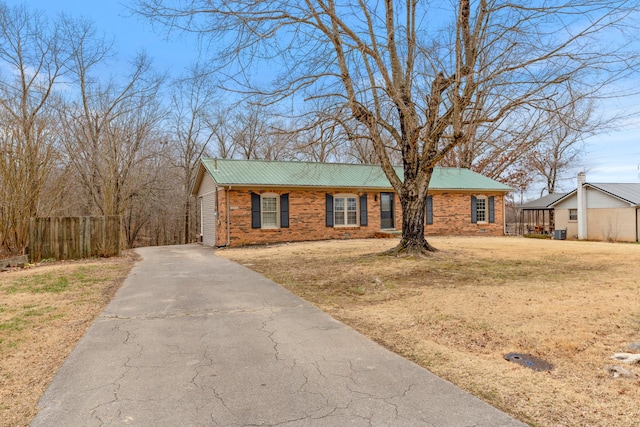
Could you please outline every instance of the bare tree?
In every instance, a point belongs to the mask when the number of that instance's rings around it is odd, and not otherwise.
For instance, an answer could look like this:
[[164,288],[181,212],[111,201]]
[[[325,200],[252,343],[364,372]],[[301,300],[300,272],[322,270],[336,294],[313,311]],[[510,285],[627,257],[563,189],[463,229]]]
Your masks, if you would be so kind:
[[183,228],[180,204],[174,201],[181,199],[183,195],[180,188],[176,188],[176,183],[180,182],[181,177],[177,170],[167,160],[170,150],[161,133],[160,135],[150,138],[148,145],[151,155],[138,156],[135,167],[130,170],[130,180],[126,191],[127,199],[123,206],[123,230],[127,247],[172,244],[180,243]]
[[173,165],[180,170],[181,194],[182,201],[183,233],[180,239],[182,243],[188,243],[193,232],[193,219],[195,212],[190,191],[196,173],[199,160],[207,151],[207,147],[215,135],[217,125],[211,126],[213,109],[217,101],[215,87],[211,75],[207,73],[200,66],[196,65],[191,68],[188,75],[174,82],[171,106],[170,124],[171,134],[175,138],[171,157]]
[[545,112],[545,126],[541,127],[542,133],[541,137],[542,141],[536,148],[529,153],[529,163],[537,176],[543,180],[544,186],[541,192],[552,194],[556,192],[559,181],[563,179],[567,172],[574,171],[579,168],[579,161],[584,152],[584,141],[587,137],[604,132],[617,122],[609,118],[595,117],[594,104],[593,100],[580,98],[569,92],[568,96],[573,96],[573,102],[568,102],[564,107],[558,108],[552,104]]
[[296,135],[296,140],[294,144],[294,148],[297,158],[307,161],[322,162],[339,161],[342,157],[342,151],[344,148],[344,137],[338,128],[332,123],[315,123],[307,129],[293,131]]
[[243,159],[263,159],[263,153],[268,142],[268,136],[271,131],[269,120],[271,115],[266,108],[256,105],[239,106],[235,111],[235,116],[232,123],[227,123],[226,130],[232,134],[232,139],[235,150]]
[[100,67],[105,67],[112,53],[110,44],[96,34],[92,24],[85,21],[66,20],[65,28],[73,62],[70,67],[72,79],[70,83],[77,91],[77,98],[69,100],[59,116],[64,132],[62,139],[65,145],[68,161],[75,178],[83,192],[84,214],[103,215],[119,215],[125,217],[125,233],[128,244],[132,245],[142,225],[149,217],[149,206],[144,203],[155,186],[159,171],[148,167],[150,162],[159,155],[162,148],[163,136],[159,129],[164,112],[159,101],[159,92],[164,77],[156,75],[147,56],[141,53],[132,61],[130,74],[118,80],[99,77]]
[[[29,218],[48,213],[52,206],[43,202],[45,195],[51,198],[64,188],[49,185],[60,176],[61,159],[56,135],[57,123],[54,116],[55,106],[58,101],[54,95],[55,86],[65,73],[68,57],[63,45],[58,24],[49,22],[40,14],[29,12],[25,6],[10,7],[0,2],[0,68],[5,73],[0,79],[0,236],[2,247],[9,252],[23,252],[27,246]],[[49,189],[53,193],[45,194],[45,189]]]
[[489,177],[500,180],[521,191],[527,191],[531,185],[542,179],[544,186],[541,192],[554,193],[559,179],[565,174],[579,167],[578,162],[584,151],[583,141],[588,137],[605,132],[618,124],[624,115],[595,116],[596,100],[587,95],[576,93],[568,82],[561,95],[541,101],[536,109],[522,108],[517,112],[513,112],[501,122],[478,128],[475,135],[453,149],[440,163],[444,166],[462,167],[472,169]]
[[528,109],[522,108],[518,113],[513,112],[507,117],[492,126],[478,126],[472,135],[453,149],[443,159],[440,165],[445,166],[466,168],[474,170],[494,179],[500,179],[507,181],[506,177],[512,168],[517,168],[525,156],[541,142],[540,127],[544,125],[543,121],[543,111],[539,109]]
[[339,162],[343,160],[345,155],[347,136],[333,115],[322,113],[325,109],[320,99],[309,100],[310,107],[308,107],[313,113],[307,116],[301,113],[299,117],[294,117],[287,128],[288,132],[295,135],[292,149],[297,159],[306,161],[321,162]]
[[478,126],[474,134],[450,151],[440,162],[441,166],[468,168],[489,177],[500,181],[519,191],[527,191],[536,179],[530,160],[532,151],[542,143],[541,127],[545,127],[543,110],[522,108],[517,112],[513,112],[502,120],[490,126]]
[[[330,99],[337,118],[345,111],[365,130],[360,135],[371,141],[385,174],[399,196],[402,209],[402,239],[395,253],[432,251],[424,236],[424,221],[426,197],[434,167],[456,147],[474,137],[479,126],[499,122],[524,107],[538,108],[539,104],[555,97],[568,81],[580,89],[591,87],[592,95],[613,81],[631,73],[637,64],[635,54],[626,50],[629,37],[617,38],[615,32],[631,30],[637,7],[636,2],[614,1],[567,0],[550,4],[545,2],[486,0],[459,0],[434,7],[432,3],[413,0],[372,2],[322,0],[238,1],[194,0],[182,3],[159,0],[137,0],[138,13],[167,26],[200,33],[224,45],[218,56],[241,71],[228,77],[246,85],[248,91],[264,96],[264,104],[307,97]],[[253,87],[252,72],[267,64],[277,64],[279,72],[268,87]],[[402,152],[404,176],[398,176],[393,168],[391,152]],[[393,151],[389,151],[387,141],[393,141]]]
[[293,160],[297,159],[297,151],[298,129],[290,124],[291,123],[275,114],[264,118],[266,121],[266,132],[263,136],[261,143],[258,149],[258,157],[265,160]]
[[289,125],[268,107],[251,103],[242,103],[218,111],[214,127],[214,137],[217,143],[217,154],[223,158],[232,158],[237,157],[245,159],[276,160],[284,160],[296,158],[295,146],[296,132],[291,129]]
[[245,112],[237,112],[234,120],[234,124],[232,132],[233,136],[233,144],[236,148],[236,152],[238,152],[243,159],[258,159],[257,149],[260,143],[260,138],[265,132],[265,124],[259,118],[258,108],[254,107],[253,110],[248,110]]
[[228,108],[223,107],[216,109],[209,123],[209,127],[213,130],[214,147],[212,149],[215,156],[219,158],[226,159],[234,158],[235,156],[236,147],[233,142],[233,136],[229,130],[232,116],[232,110]]

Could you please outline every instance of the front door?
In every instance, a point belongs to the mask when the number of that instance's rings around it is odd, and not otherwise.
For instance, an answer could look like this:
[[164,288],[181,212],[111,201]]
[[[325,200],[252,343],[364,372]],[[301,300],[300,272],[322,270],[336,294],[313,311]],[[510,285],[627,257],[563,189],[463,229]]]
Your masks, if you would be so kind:
[[386,193],[382,192],[384,193],[380,193],[381,219],[381,229],[394,229],[394,193]]

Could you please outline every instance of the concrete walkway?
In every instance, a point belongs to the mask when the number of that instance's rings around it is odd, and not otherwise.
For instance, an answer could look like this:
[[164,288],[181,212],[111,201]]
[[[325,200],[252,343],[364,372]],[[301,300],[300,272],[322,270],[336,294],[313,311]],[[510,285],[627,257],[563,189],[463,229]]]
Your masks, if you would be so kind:
[[414,364],[386,350],[270,281],[244,267],[214,255],[213,250],[196,245],[138,249],[143,258],[134,268],[113,300],[90,328],[61,368],[40,402],[40,410],[32,426],[385,426],[525,426],[501,412]]

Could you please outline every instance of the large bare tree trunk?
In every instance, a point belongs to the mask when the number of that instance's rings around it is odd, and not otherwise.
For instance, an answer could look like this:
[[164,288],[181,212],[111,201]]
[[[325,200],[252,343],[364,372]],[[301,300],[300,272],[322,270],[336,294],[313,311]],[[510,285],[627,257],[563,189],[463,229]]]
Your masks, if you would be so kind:
[[390,252],[397,255],[405,253],[414,254],[432,252],[437,249],[430,245],[424,235],[425,227],[425,207],[426,203],[425,199],[418,197],[402,197],[401,202],[403,215],[402,222],[402,237],[398,246]]
[[425,224],[426,204],[427,196],[426,192],[434,169],[432,168],[425,172],[426,176],[426,181],[421,174],[419,179],[410,172],[405,172],[405,179],[399,195],[402,212],[402,237],[397,247],[389,251],[388,254],[399,255],[418,255],[436,251],[436,248],[429,244],[425,236]]

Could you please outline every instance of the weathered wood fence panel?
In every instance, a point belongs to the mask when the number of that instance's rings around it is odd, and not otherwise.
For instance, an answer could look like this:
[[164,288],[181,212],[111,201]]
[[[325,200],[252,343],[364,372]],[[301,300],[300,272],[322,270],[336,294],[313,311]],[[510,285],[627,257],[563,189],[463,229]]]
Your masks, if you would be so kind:
[[104,216],[100,217],[70,217],[30,218],[30,234],[29,253],[31,262],[37,262],[43,259],[51,258],[58,259],[78,259],[99,256],[115,256],[120,255],[121,245],[121,216]]

